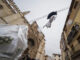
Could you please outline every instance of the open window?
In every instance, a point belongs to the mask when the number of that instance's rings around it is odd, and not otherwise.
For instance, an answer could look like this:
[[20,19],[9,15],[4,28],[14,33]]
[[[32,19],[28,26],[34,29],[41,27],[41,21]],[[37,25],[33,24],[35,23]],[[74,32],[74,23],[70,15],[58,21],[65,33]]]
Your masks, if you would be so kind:
[[3,7],[0,3],[0,9],[3,9]]
[[75,1],[74,8],[75,9],[76,9],[78,5],[78,1]]
[[32,38],[28,38],[28,43],[30,46],[34,46],[35,44],[34,40]]

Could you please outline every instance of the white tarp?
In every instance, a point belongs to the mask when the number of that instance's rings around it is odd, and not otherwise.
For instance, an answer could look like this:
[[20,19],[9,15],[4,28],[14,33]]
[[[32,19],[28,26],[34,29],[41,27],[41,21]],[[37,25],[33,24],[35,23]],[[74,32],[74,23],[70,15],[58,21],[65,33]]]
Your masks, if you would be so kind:
[[[11,25],[13,26],[9,25],[0,25],[0,60],[13,60],[19,56],[27,47],[27,37],[28,31],[28,27],[24,25]],[[6,41],[7,41],[7,42],[6,43]]]

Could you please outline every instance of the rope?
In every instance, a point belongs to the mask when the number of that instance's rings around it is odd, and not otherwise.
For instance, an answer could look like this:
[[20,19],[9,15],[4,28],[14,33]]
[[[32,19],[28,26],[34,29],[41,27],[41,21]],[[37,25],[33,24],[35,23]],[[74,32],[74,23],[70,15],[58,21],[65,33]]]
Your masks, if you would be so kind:
[[57,11],[57,12],[61,12],[70,8],[69,7],[62,9]]
[[[48,14],[45,15],[35,19],[29,21],[36,21],[44,18],[48,16]],[[69,7],[62,9],[57,11],[57,12],[61,12],[70,8]]]

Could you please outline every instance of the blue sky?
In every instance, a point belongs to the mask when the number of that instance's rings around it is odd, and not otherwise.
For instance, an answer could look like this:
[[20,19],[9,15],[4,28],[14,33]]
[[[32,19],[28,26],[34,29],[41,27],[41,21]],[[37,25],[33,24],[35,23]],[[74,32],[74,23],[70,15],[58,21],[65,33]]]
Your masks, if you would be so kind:
[[[71,2],[71,0],[14,0],[15,2],[18,6],[22,12],[25,11],[30,11],[30,13],[29,14],[25,16],[30,23],[33,19],[40,17],[53,11],[57,11],[63,9],[63,8],[67,8],[68,7],[69,9]],[[42,19],[37,21],[38,24],[43,33],[44,33],[46,41],[44,42],[46,43],[45,46],[46,54],[51,55],[54,53],[60,53],[60,43],[61,35],[64,25],[68,12],[68,8],[67,10],[60,12],[58,14],[56,19],[52,24],[51,28],[47,28],[49,29],[45,28],[44,29],[41,27],[44,27],[42,26],[46,24],[48,20],[46,18],[48,17],[46,17]]]

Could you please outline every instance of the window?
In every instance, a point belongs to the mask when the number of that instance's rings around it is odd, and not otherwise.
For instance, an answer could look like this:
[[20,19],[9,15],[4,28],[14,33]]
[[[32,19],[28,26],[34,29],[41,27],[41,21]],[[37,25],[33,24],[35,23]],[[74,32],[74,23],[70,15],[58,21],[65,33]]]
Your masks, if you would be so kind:
[[0,9],[3,9],[3,7],[0,3]]
[[60,55],[59,56],[60,58]]
[[76,1],[74,6],[75,10],[78,4],[78,1]]
[[69,19],[67,23],[68,27],[69,26],[72,24],[73,20]]
[[35,44],[34,40],[30,38],[29,37],[28,42],[30,45],[30,46],[34,46]]
[[66,55],[65,58],[65,60],[70,60],[68,55]]
[[80,35],[77,39],[80,44]]
[[72,45],[71,47],[74,52],[74,46]]
[[80,28],[79,25],[78,26],[77,24],[73,26],[70,33],[69,34],[67,40],[68,40],[68,44],[70,44],[70,43],[74,38],[77,34]]

